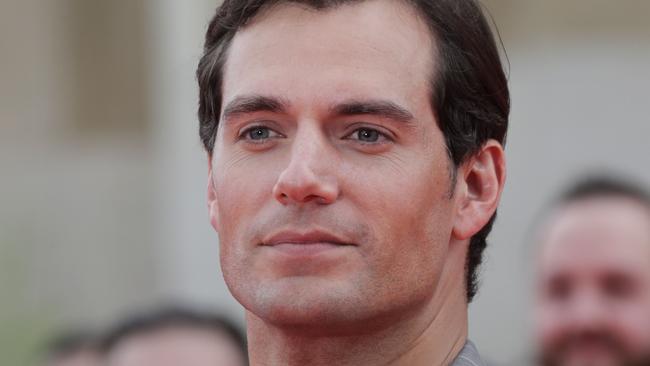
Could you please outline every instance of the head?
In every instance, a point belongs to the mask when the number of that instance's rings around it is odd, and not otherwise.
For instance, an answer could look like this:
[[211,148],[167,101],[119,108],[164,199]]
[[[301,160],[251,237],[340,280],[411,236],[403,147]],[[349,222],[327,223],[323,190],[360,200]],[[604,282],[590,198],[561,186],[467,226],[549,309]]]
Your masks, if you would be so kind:
[[107,334],[101,347],[107,366],[174,365],[218,366],[242,366],[247,365],[246,343],[243,334],[232,322],[220,316],[181,309],[164,309],[157,312],[136,316],[118,325]]
[[[209,156],[208,202],[212,224],[220,236],[222,270],[232,293],[251,313],[273,322],[286,323],[360,321],[420,306],[442,291],[456,291],[468,302],[476,292],[476,268],[480,263],[505,178],[503,150],[509,111],[508,88],[493,36],[477,2],[453,0],[404,1],[398,0],[332,1],[226,0],[214,16],[206,35],[205,51],[197,72],[200,89],[200,135]],[[440,289],[441,278],[458,284]]]
[[608,365],[650,365],[650,196],[631,184],[610,178],[590,178],[571,188],[553,207],[539,233],[540,246],[537,264],[536,301],[536,334],[543,364],[551,365],[591,366]]
[[98,366],[102,365],[98,344],[95,336],[86,332],[71,332],[60,335],[52,341],[48,348],[47,356],[44,364],[47,366]]

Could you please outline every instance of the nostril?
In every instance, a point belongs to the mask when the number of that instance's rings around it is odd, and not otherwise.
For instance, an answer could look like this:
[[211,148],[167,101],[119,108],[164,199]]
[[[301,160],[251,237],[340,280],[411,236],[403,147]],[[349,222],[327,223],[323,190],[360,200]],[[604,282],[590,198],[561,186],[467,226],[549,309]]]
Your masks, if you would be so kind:
[[323,205],[328,203],[328,200],[325,198],[321,196],[317,195],[310,195],[306,197],[304,201],[307,202],[314,202],[320,205]]
[[289,198],[287,194],[283,193],[280,193],[278,197],[279,201],[283,203],[285,203],[287,202]]

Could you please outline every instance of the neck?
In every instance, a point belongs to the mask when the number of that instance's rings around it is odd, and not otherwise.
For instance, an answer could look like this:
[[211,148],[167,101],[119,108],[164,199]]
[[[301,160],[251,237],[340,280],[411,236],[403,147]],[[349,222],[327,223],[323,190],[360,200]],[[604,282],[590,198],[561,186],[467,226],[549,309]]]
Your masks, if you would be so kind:
[[357,334],[352,333],[344,336],[320,336],[270,324],[247,311],[247,326],[250,360],[252,366],[265,365],[343,365],[432,366],[451,364],[463,347],[467,338],[467,305],[464,292],[464,279],[457,274],[464,272],[463,266],[451,266],[455,268],[444,268],[440,281],[435,292],[430,301],[408,317],[403,317],[389,326],[368,332],[364,326]]

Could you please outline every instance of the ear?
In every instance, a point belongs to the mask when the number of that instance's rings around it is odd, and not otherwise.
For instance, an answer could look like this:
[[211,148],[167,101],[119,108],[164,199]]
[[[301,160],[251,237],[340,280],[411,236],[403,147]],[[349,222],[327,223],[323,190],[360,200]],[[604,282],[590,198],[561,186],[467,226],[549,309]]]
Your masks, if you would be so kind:
[[506,176],[505,157],[502,145],[494,140],[488,140],[476,154],[463,163],[458,171],[458,179],[456,188],[457,202],[456,216],[451,236],[459,240],[469,239],[484,227],[496,211],[504,185]]
[[219,221],[218,216],[217,195],[216,191],[215,184],[213,177],[213,172],[212,155],[208,155],[208,171],[207,194],[207,202],[210,222],[214,229],[218,232],[218,225]]

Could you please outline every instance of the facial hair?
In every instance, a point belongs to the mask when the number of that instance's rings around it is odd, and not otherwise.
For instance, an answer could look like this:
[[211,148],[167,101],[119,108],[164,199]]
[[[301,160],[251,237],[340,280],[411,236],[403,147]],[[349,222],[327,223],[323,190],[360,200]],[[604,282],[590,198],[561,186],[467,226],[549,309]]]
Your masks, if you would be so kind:
[[565,336],[558,340],[550,347],[542,351],[538,358],[537,364],[541,366],[565,366],[567,361],[567,354],[571,348],[578,347],[587,344],[598,344],[602,347],[610,350],[611,353],[615,355],[618,361],[615,366],[650,366],[650,346],[644,353],[635,355],[627,351],[622,341],[621,341],[610,332],[604,331],[572,333]]

